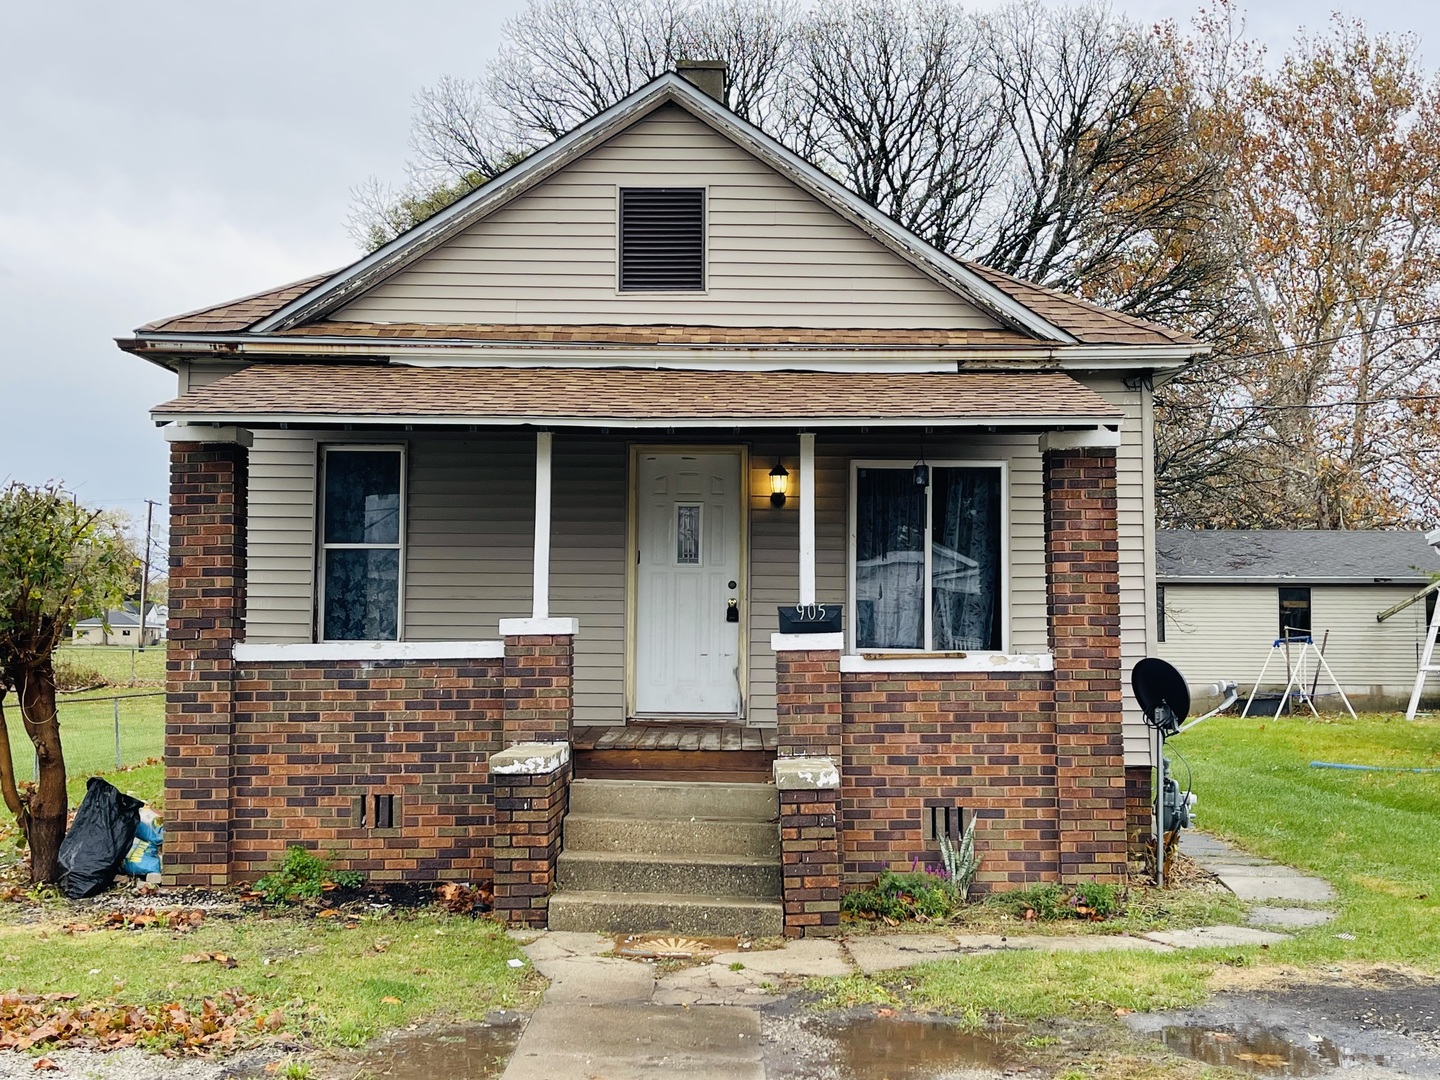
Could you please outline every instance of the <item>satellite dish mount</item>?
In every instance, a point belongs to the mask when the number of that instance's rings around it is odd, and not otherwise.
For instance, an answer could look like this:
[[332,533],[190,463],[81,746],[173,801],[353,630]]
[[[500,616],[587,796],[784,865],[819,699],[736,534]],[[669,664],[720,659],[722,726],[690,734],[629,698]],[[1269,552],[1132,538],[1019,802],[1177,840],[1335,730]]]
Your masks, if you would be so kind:
[[1136,664],[1132,674],[1132,688],[1148,725],[1155,733],[1156,782],[1154,787],[1156,887],[1164,886],[1165,837],[1172,831],[1191,825],[1191,810],[1196,800],[1192,792],[1181,793],[1178,782],[1171,776],[1170,762],[1164,755],[1165,740],[1178,733],[1190,710],[1190,694],[1184,678],[1174,666],[1157,658],[1144,658]]

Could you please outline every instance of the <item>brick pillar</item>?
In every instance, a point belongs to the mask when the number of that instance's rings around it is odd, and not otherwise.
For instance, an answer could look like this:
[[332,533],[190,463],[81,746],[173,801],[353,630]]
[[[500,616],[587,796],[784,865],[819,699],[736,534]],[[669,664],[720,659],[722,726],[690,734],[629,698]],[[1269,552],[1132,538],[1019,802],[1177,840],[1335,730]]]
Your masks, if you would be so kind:
[[499,628],[505,642],[504,679],[505,704],[502,743],[569,741],[573,712],[573,650],[575,619],[501,619]]
[[1054,660],[1058,808],[1061,879],[1068,883],[1089,880],[1123,884],[1126,872],[1126,792],[1123,753],[1116,480],[1116,459],[1114,449],[1054,447],[1044,449],[1044,506],[1050,639]]
[[784,929],[785,937],[826,936],[839,932],[842,861],[840,846],[840,776],[834,759],[790,757],[775,762],[775,777],[779,795]]
[[502,921],[521,926],[545,928],[548,922],[548,900],[554,886],[556,862],[561,849],[562,824],[567,808],[571,767],[568,743],[520,743],[489,757],[494,803],[493,869],[494,873],[494,912]]
[[164,882],[169,885],[207,886],[228,884],[230,853],[232,754],[234,723],[233,644],[243,638],[246,563],[245,542],[247,449],[241,444],[176,442],[171,447],[169,603],[165,745],[165,813]]
[[777,750],[780,757],[829,757],[839,761],[842,753],[842,711],[839,634],[818,635],[775,635],[777,722]]

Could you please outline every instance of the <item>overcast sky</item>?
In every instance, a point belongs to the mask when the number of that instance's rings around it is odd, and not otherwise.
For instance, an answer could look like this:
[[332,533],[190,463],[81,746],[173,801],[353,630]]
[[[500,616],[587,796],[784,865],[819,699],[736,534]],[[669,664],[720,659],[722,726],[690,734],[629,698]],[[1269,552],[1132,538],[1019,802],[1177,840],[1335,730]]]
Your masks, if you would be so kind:
[[[166,498],[166,448],[146,409],[173,394],[173,376],[115,349],[112,339],[147,321],[262,289],[347,263],[358,254],[344,227],[352,185],[373,174],[394,182],[402,179],[413,96],[444,73],[476,75],[496,45],[501,25],[524,0],[435,1],[418,8],[373,0],[207,2],[12,0],[0,6],[0,479],[61,480],[84,499],[142,514],[144,498]],[[1348,0],[1342,10],[1364,16],[1375,30],[1418,32],[1430,55],[1440,40],[1440,7],[1408,0]],[[1247,9],[1250,28],[1278,53],[1301,25],[1322,26],[1330,7],[1298,0],[1256,0]],[[1114,0],[1114,6],[1138,19],[1187,18],[1196,5],[1172,0]]]

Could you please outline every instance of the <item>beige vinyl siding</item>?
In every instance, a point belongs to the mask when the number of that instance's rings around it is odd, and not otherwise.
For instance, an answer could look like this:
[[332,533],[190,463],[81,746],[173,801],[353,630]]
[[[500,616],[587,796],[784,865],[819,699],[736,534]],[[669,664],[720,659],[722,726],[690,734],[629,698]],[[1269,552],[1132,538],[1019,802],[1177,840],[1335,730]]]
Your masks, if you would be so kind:
[[626,551],[628,493],[627,488],[628,453],[624,440],[594,436],[571,436],[561,433],[554,436],[552,474],[551,615],[579,619],[579,635],[575,640],[574,715],[576,723],[620,723],[624,720]]
[[1121,645],[1126,763],[1142,766],[1150,762],[1151,738],[1131,688],[1131,673],[1137,661],[1154,653],[1154,572],[1153,419],[1148,390],[1127,388],[1119,377],[1083,376],[1079,380],[1124,412],[1120,447],[1117,452],[1117,520],[1120,572]]
[[[589,323],[849,327],[990,327],[993,320],[920,272],[768,167],[675,105],[662,107],[340,310],[334,318],[367,322]],[[630,186],[703,187],[707,189],[707,290],[703,293],[620,293],[617,289],[617,191]]]
[[411,436],[409,443],[404,638],[415,641],[496,639],[499,618],[528,616],[531,612],[535,483],[535,435],[518,432],[493,436]]
[[[369,432],[365,441],[405,443],[409,470],[404,629],[406,640],[494,639],[499,618],[529,615],[532,566],[534,438],[529,432],[464,435]],[[625,438],[560,433],[555,436],[552,499],[551,614],[580,620],[575,659],[575,714],[577,723],[615,723],[624,719],[624,639],[628,450]],[[312,639],[317,433],[258,433],[251,459],[249,640],[294,643]],[[798,439],[791,437],[751,443],[749,478],[749,721],[774,724],[774,658],[769,637],[777,628],[776,608],[798,597]],[[1008,463],[1009,643],[1013,652],[1045,651],[1048,647],[1041,459],[1034,434],[977,434],[970,438],[926,436],[927,460],[999,460]],[[817,594],[821,602],[845,603],[848,573],[850,464],[855,459],[913,462],[921,455],[919,439],[876,436],[831,441],[823,432],[816,439]],[[1121,457],[1122,628],[1127,669],[1145,651],[1144,567],[1144,498],[1138,425]],[[791,498],[783,509],[770,506],[767,475],[778,455],[790,474]]]
[[[1231,679],[1247,691],[1256,681],[1278,634],[1278,585],[1196,584],[1166,584],[1166,641],[1158,646],[1159,654],[1180,669],[1194,693],[1203,693],[1211,683]],[[1395,698],[1406,697],[1412,688],[1425,631],[1423,602],[1379,624],[1374,615],[1415,592],[1411,586],[1312,585],[1312,631],[1318,644],[1328,629],[1325,657],[1341,684],[1349,694]],[[1279,693],[1285,683],[1284,666],[1278,655],[1268,671],[1264,687]]]
[[246,639],[252,642],[285,643],[313,641],[316,504],[316,437],[309,432],[255,431],[248,464],[246,626]]

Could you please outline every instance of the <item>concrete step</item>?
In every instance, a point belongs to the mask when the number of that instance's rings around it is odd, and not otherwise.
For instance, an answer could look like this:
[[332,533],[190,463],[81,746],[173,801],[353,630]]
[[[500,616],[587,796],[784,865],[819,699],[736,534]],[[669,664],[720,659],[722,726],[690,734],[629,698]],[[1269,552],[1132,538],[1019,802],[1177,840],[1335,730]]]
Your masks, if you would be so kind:
[[774,858],[779,856],[779,830],[776,823],[727,820],[691,819],[667,819],[653,820],[635,817],[614,817],[572,813],[564,821],[564,844],[567,851],[583,851],[733,855]]
[[651,893],[640,895],[598,891],[559,891],[550,896],[548,928],[555,930],[628,934],[667,931],[695,936],[725,937],[746,935],[754,937],[778,936],[784,933],[783,908],[780,902],[737,896]]
[[569,813],[594,816],[682,820],[696,819],[753,821],[775,821],[778,817],[778,794],[773,784],[583,779],[576,779],[570,786]]
[[745,896],[753,898],[779,898],[781,891],[781,870],[778,858],[758,858],[736,855],[652,854],[648,855],[628,852],[580,851],[564,850],[557,860],[557,888],[562,889],[630,893],[689,893],[701,895]]

